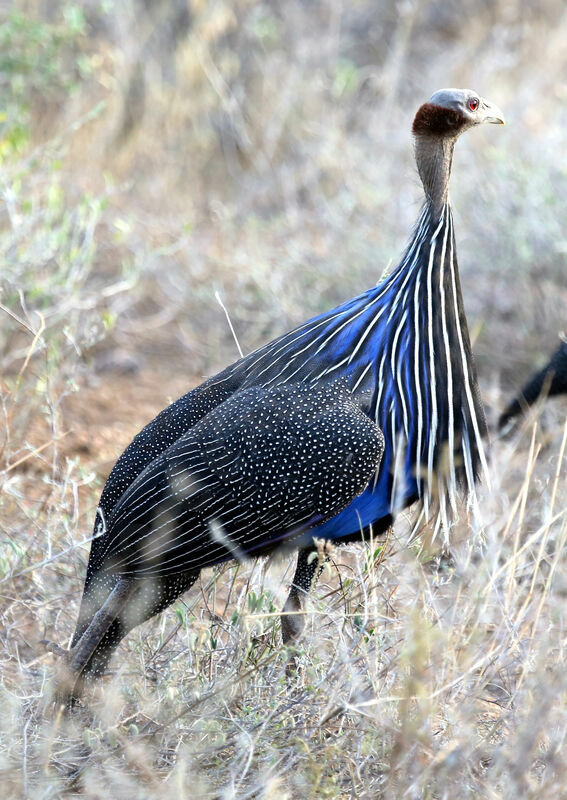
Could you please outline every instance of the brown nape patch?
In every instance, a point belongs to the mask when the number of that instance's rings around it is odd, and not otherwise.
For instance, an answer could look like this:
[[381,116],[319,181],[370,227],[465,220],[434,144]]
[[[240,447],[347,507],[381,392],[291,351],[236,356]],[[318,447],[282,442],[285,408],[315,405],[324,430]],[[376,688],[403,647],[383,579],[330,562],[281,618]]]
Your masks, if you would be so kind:
[[460,112],[430,103],[425,103],[418,110],[414,119],[412,130],[414,135],[440,136],[457,135],[463,127],[467,124],[468,120]]

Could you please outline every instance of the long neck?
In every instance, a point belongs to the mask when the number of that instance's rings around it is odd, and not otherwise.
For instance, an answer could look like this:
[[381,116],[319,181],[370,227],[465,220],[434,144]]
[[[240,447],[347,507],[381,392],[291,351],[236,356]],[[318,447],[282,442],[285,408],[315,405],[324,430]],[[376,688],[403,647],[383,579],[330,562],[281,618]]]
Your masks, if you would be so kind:
[[424,135],[417,135],[415,139],[415,153],[418,170],[427,199],[431,205],[435,217],[440,214],[447,199],[455,138],[451,137]]

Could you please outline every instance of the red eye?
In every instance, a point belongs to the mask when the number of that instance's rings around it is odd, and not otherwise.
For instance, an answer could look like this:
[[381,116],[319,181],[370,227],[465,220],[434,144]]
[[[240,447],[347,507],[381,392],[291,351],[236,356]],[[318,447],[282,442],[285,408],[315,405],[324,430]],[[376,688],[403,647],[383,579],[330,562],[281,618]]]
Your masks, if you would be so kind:
[[469,106],[470,110],[474,112],[475,111],[477,110],[479,106],[479,102],[478,98],[474,98],[469,101]]

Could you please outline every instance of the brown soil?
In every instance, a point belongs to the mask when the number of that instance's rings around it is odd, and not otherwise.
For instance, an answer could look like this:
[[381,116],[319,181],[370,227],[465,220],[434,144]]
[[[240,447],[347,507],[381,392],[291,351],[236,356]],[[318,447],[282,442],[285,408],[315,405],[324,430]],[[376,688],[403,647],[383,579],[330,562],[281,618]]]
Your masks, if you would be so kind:
[[79,455],[82,461],[105,479],[119,455],[137,433],[167,405],[202,381],[198,375],[189,380],[186,376],[174,375],[158,366],[135,373],[119,374],[114,373],[93,376],[75,393],[64,398],[62,405],[63,424],[67,433],[61,442],[60,453],[70,458]]
[[[43,508],[61,503],[61,495],[53,489],[64,478],[68,459],[75,459],[82,474],[94,473],[98,481],[79,481],[78,492],[80,512],[88,529],[102,488],[116,460],[135,435],[167,405],[202,381],[200,375],[189,378],[157,363],[139,370],[96,372],[90,369],[78,382],[77,391],[64,396],[58,408],[56,423],[53,427],[52,416],[39,408],[36,402],[30,403],[25,416],[15,417],[11,430],[9,476],[18,476],[18,486],[25,501],[6,497],[6,514],[14,503]],[[21,407],[26,398],[26,390],[20,390],[17,402]],[[45,481],[50,474],[55,482]],[[81,474],[74,470],[75,477]]]

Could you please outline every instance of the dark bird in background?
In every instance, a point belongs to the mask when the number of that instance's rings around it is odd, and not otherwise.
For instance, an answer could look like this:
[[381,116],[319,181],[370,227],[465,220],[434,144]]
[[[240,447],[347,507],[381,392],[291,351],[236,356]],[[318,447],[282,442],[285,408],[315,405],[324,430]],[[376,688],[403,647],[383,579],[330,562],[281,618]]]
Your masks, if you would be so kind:
[[443,523],[455,512],[457,493],[470,494],[481,467],[486,467],[482,441],[486,428],[462,301],[448,188],[455,140],[465,131],[484,122],[504,124],[501,111],[471,90],[439,90],[417,112],[413,125],[417,166],[426,198],[410,242],[398,267],[379,285],[296,328],[234,363],[166,408],[135,437],[114,466],[100,499],[77,628],[65,661],[76,693],[81,679],[102,674],[115,647],[129,630],[165,608],[195,582],[201,569],[229,559],[268,553],[287,541],[302,548],[281,625],[284,643],[298,635],[303,627],[302,600],[317,570],[313,538],[342,542],[360,540],[363,533],[383,534],[399,510],[421,500],[426,519],[437,504]]
[[513,399],[500,416],[499,421],[499,427],[502,428],[515,417],[534,403],[541,396],[552,396],[567,393],[567,340],[562,342],[558,348],[551,357],[547,365],[533,375],[522,389],[518,396]]

